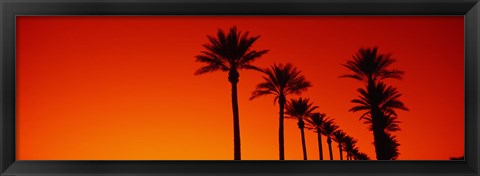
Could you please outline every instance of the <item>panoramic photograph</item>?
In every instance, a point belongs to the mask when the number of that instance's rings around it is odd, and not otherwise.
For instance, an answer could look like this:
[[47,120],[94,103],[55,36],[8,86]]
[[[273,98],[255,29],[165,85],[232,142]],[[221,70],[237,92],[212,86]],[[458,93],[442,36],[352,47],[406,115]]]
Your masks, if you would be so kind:
[[464,16],[17,16],[16,22],[16,160],[313,160],[464,160]]

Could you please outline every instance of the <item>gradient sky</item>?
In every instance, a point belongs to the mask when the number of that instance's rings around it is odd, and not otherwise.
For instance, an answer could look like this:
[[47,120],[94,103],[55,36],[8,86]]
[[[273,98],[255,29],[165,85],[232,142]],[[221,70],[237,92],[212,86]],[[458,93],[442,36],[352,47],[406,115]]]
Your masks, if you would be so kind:
[[[215,35],[218,28],[227,29],[235,25],[242,31],[249,31],[253,35],[261,35],[260,39],[253,45],[253,49],[269,49],[270,52],[254,62],[258,67],[267,67],[274,63],[291,63],[300,69],[313,85],[302,97],[310,97],[319,107],[319,111],[326,113],[336,121],[340,128],[359,141],[357,146],[371,158],[375,158],[372,134],[364,123],[358,120],[360,113],[347,112],[353,105],[349,101],[357,96],[356,89],[363,85],[358,81],[337,77],[348,72],[341,64],[347,62],[360,47],[378,46],[381,53],[390,53],[398,61],[391,67],[405,71],[404,79],[387,81],[404,95],[400,98],[411,111],[398,111],[401,131],[395,133],[400,143],[399,160],[442,160],[464,154],[464,25],[463,16],[368,16],[252,17],[191,17],[187,16],[127,17],[36,17],[22,16],[17,19],[17,160],[79,160],[88,159],[115,160],[119,159],[132,160],[188,160],[233,159],[233,129],[229,82],[227,72],[218,72],[197,76],[193,74],[203,64],[194,62],[194,56],[203,51],[202,45],[208,41],[205,35]],[[252,101],[248,99],[257,84],[262,81],[260,73],[244,69],[240,74],[238,97],[239,101],[242,150],[242,159],[253,160],[278,160],[278,104],[274,105],[272,96],[261,97]],[[302,159],[300,133],[294,120],[285,118],[285,158],[289,160]],[[306,131],[307,150],[309,159],[318,159],[318,148],[315,132]],[[338,159],[338,150],[334,142],[334,159]],[[328,148],[324,146],[324,155],[328,156]]]

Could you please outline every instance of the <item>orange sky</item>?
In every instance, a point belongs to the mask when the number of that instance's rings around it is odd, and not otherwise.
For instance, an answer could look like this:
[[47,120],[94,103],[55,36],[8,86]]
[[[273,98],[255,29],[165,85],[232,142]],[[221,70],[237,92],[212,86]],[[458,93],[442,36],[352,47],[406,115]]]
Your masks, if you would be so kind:
[[[153,159],[162,160],[233,159],[233,132],[230,93],[230,86],[225,71],[196,76],[192,73],[203,64],[194,62],[194,57],[203,49],[201,45],[207,42],[206,35],[214,35],[218,28],[227,29],[235,24],[241,30],[262,37],[254,44],[253,49],[267,49],[271,51],[255,62],[257,66],[266,67],[274,63],[292,63],[299,68],[313,85],[302,97],[309,97],[319,106],[319,110],[334,118],[341,129],[359,140],[357,146],[371,157],[375,159],[372,134],[358,118],[361,113],[347,112],[354,105],[348,101],[357,96],[356,89],[363,85],[356,80],[337,78],[348,71],[342,65],[361,47],[379,46],[380,52],[391,52],[398,61],[391,67],[405,71],[404,80],[387,81],[404,95],[400,98],[411,111],[398,111],[402,130],[395,133],[401,143],[399,160],[435,160],[464,155],[464,82],[463,55],[464,47],[463,16],[433,17],[394,16],[378,17],[321,16],[313,17],[160,17],[29,17],[17,17],[17,160],[74,160],[91,159],[114,160],[118,159],[133,160]],[[242,160],[278,160],[278,104],[273,105],[273,96],[260,97],[252,101],[248,100],[255,87],[261,80],[261,73],[241,70],[238,95],[239,99],[242,152]],[[300,133],[294,120],[285,118],[285,158],[289,160],[302,159]],[[315,132],[306,131],[307,150],[309,159],[318,159],[318,149]],[[333,149],[335,159],[339,159],[336,143]],[[324,146],[324,155],[328,157],[328,148]]]

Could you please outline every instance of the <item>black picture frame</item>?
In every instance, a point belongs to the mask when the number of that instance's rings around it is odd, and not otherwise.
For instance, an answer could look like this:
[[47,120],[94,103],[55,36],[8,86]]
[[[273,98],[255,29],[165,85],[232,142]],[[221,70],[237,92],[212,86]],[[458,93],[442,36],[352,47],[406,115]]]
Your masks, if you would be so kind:
[[[0,40],[1,68],[0,75],[0,171],[1,175],[160,175],[333,175],[337,176],[350,175],[454,175],[470,176],[479,175],[480,142],[479,137],[479,80],[480,8],[479,0],[227,0],[96,0],[0,0]],[[16,161],[15,114],[15,18],[22,15],[181,15],[463,15],[465,20],[465,160],[449,161]]]

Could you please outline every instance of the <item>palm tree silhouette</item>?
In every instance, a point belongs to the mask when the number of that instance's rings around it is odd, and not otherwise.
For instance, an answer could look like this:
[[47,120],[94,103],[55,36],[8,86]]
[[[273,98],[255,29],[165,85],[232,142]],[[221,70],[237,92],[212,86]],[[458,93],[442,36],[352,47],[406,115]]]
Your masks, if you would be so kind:
[[367,154],[364,153],[359,151],[357,148],[356,150],[355,150],[351,153],[353,153],[353,158],[356,160],[370,160],[370,159]]
[[307,90],[311,86],[310,82],[306,81],[305,77],[301,75],[301,71],[296,69],[292,64],[288,63],[284,65],[282,64],[274,64],[269,68],[263,70],[264,76],[263,75],[264,82],[258,84],[250,99],[251,100],[257,97],[270,94],[275,96],[274,103],[278,101],[279,107],[279,159],[284,161],[284,108],[286,101],[286,97],[291,94],[298,95],[302,92]]
[[332,139],[336,142],[338,143],[339,152],[340,160],[343,160],[342,145],[344,141],[346,134],[346,133],[341,130],[339,130],[335,131],[332,135],[333,137]]
[[[380,97],[388,92],[381,92],[385,85],[379,81],[389,78],[398,79],[402,79],[404,73],[403,71],[387,68],[392,64],[397,61],[391,57],[391,54],[379,54],[377,46],[372,48],[360,48],[354,56],[352,60],[347,61],[347,64],[341,64],[354,73],[339,76],[342,77],[351,78],[365,83],[367,89],[358,89],[361,95],[359,100],[358,98],[351,101],[355,103],[361,104],[349,110],[354,112],[359,111],[366,111],[360,118],[365,118],[370,125],[374,135],[374,143],[377,160],[389,160],[385,153],[387,148],[385,139],[385,123],[382,127],[382,118],[385,118],[386,114],[393,114],[396,116],[394,109],[398,109],[407,110],[401,102],[396,100],[400,95],[396,91],[397,95]],[[390,99],[395,99],[390,103],[380,104],[381,99],[386,102]]]
[[305,119],[310,116],[313,111],[318,108],[318,106],[314,106],[313,103],[309,102],[309,98],[303,99],[304,98],[299,98],[297,99],[291,99],[287,104],[285,112],[288,116],[286,117],[298,119],[298,121],[297,125],[300,130],[301,134],[302,144],[303,154],[304,160],[307,160],[307,155],[305,138],[304,129],[305,128],[304,119]]
[[238,70],[243,69],[252,69],[259,70],[258,68],[252,65],[252,62],[268,52],[268,50],[252,50],[251,48],[253,44],[261,36],[249,36],[249,32],[241,33],[243,32],[237,30],[236,26],[232,26],[227,35],[223,30],[219,29],[216,37],[211,36],[207,36],[210,43],[204,44],[203,46],[206,50],[201,52],[201,54],[196,56],[196,62],[206,63],[206,65],[202,67],[195,72],[195,75],[218,71],[228,72],[228,79],[231,84],[231,94],[233,115],[234,127],[234,160],[241,160],[239,115],[237,93],[237,84],[239,81],[239,74]]
[[324,122],[322,128],[323,136],[324,134],[327,138],[327,143],[329,148],[329,152],[330,160],[333,160],[333,156],[331,144],[332,143],[332,139],[331,138],[333,134],[339,127],[336,125],[335,124],[333,120],[331,120]]
[[351,112],[364,111],[364,114],[360,118],[366,121],[363,123],[369,124],[369,129],[374,132],[375,145],[376,149],[377,159],[386,160],[394,159],[391,157],[396,157],[395,153],[399,152],[393,152],[392,145],[394,145],[387,135],[387,131],[395,131],[399,130],[397,116],[396,109],[406,110],[408,111],[403,102],[398,99],[401,95],[396,88],[389,86],[382,82],[379,82],[371,87],[368,91],[361,88],[357,90],[360,94],[359,98],[351,100],[357,105],[350,109]]
[[355,150],[356,150],[356,146],[355,146],[357,142],[357,140],[347,135],[347,136],[344,137],[343,144],[343,150],[346,151],[347,155],[347,160],[352,160],[352,156]]
[[317,134],[317,140],[319,148],[319,159],[322,160],[323,160],[323,150],[322,141],[321,137],[323,133],[322,131],[323,131],[322,127],[325,122],[331,120],[327,118],[325,113],[321,113],[315,112],[310,115],[309,118],[305,119],[306,122],[307,120],[307,129],[314,130]]

